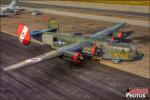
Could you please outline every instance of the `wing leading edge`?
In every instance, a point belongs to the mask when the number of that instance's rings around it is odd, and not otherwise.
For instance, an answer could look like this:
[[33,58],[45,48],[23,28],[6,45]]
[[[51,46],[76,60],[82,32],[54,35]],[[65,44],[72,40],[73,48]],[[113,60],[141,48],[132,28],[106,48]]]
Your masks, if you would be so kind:
[[12,65],[8,66],[2,69],[5,71],[10,71],[14,70],[28,66],[41,62],[47,60],[56,58],[64,54],[65,52],[70,51],[77,51],[83,47],[89,45],[93,44],[89,42],[81,42],[83,43],[76,44],[72,44],[68,46],[63,47],[57,50],[47,52],[38,56],[28,59]]
[[32,65],[38,63],[42,61],[44,61],[48,59],[52,59],[59,56],[60,54],[61,56],[61,52],[54,50],[56,51],[53,51],[47,52],[38,56],[34,57],[30,59],[25,60],[15,64],[5,67],[3,70],[6,71],[14,70],[25,67],[26,66]]
[[102,38],[106,36],[110,35],[114,32],[118,30],[126,24],[123,22],[119,22],[118,24],[114,26],[104,30],[96,33],[88,37],[98,38]]

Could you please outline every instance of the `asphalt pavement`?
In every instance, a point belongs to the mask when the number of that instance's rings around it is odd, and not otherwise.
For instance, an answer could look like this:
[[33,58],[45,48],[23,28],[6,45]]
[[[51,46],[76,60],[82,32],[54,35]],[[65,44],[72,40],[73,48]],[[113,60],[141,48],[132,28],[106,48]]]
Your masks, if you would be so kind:
[[[94,12],[99,13],[103,13],[111,15],[115,14],[113,15],[120,15],[129,16],[144,17],[148,18],[150,17],[150,13],[140,12],[132,12],[129,10],[133,10],[131,9],[130,9],[126,11],[120,11],[118,7],[118,10],[112,10],[111,9],[111,8],[107,9],[103,8],[100,9],[96,8],[80,7],[71,5],[69,6],[62,4],[63,5],[58,4],[60,5],[52,4],[44,4],[40,3],[42,4],[38,3],[27,2],[21,1],[23,2],[18,2],[17,5],[25,7],[39,8],[48,9],[54,10],[53,9],[57,10],[70,11],[75,11],[75,10],[79,12],[89,13]],[[1,3],[4,4],[9,4],[10,2],[10,0],[1,0]],[[44,3],[46,1],[42,2]],[[120,4],[119,7],[121,7]],[[108,4],[107,6],[109,6]],[[122,7],[124,7],[123,5]],[[131,6],[130,8],[132,8]],[[112,8],[113,9],[113,6]]]
[[[129,11],[125,11],[109,10],[100,9],[92,8],[85,8],[72,6],[58,5],[43,4],[33,3],[22,2],[18,2],[17,5],[21,6],[22,8],[27,10],[32,11],[36,9],[37,9],[43,13],[48,13],[58,15],[68,16],[72,17],[76,17],[86,19],[101,21],[118,22],[124,22],[128,24],[141,26],[144,27],[149,27],[149,24],[148,19],[150,15],[149,13],[130,12],[130,9]],[[7,3],[8,5],[8,1],[4,1],[2,0],[2,3],[5,4]],[[119,17],[116,17],[117,16]]]
[[[0,83],[1,81],[0,92],[1,100],[123,100],[125,95],[126,90],[130,87],[149,87],[149,80],[136,75],[119,70],[100,64],[90,62],[86,62],[82,65],[78,66],[73,65],[67,61],[62,60],[58,58],[57,59],[45,61],[38,64],[34,65],[21,69],[11,72],[5,72],[1,70],[1,78]],[[1,69],[7,66],[37,55],[41,54],[50,50],[50,46],[33,43],[29,46],[22,46],[16,37],[0,32],[0,45]]]
[[57,5],[43,4],[31,3],[23,2],[19,2],[18,5],[25,7],[31,7],[35,8],[33,7],[38,8],[45,8],[52,9],[63,10],[67,11],[68,9],[70,11],[77,10],[81,12],[87,12],[85,13],[93,11],[99,13],[97,12],[104,13],[109,13],[107,14],[111,13],[110,14],[122,15],[133,16],[146,17],[150,17],[150,14],[148,13],[142,13],[136,12],[124,11],[110,10],[99,9],[93,8],[84,8],[69,6]]

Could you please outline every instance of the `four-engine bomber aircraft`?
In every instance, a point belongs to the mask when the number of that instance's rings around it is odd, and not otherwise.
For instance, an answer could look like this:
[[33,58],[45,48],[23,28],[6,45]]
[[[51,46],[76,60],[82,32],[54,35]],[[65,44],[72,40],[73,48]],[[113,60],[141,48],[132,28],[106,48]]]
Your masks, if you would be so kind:
[[[94,34],[89,36],[66,34],[58,32],[58,28],[57,23],[56,21],[52,21],[51,20],[50,25],[48,30],[40,31],[32,31],[31,33],[25,24],[20,24],[18,27],[18,34],[20,42],[24,45],[29,45],[33,38],[37,37],[41,37],[40,41],[44,43],[45,44],[51,45],[55,50],[54,51],[50,51],[40,55],[24,61],[18,63],[4,68],[5,71],[12,70],[13,70],[34,64],[38,63],[45,60],[52,59],[59,57],[66,60],[74,62],[76,64],[82,63],[84,59],[88,58],[93,59],[91,58],[107,59],[111,59],[114,63],[118,63],[125,60],[129,61],[138,59],[142,57],[141,53],[140,53],[131,45],[127,43],[116,42],[115,40],[119,38],[120,39],[125,37],[125,34],[122,32],[115,32],[125,25],[125,23],[119,23],[116,25],[103,31]],[[110,34],[112,34],[112,40],[111,38],[109,42],[106,38],[110,37]]]
[[2,16],[15,15],[16,13],[16,9],[15,9],[17,1],[18,0],[12,0],[12,1],[9,5],[5,7],[1,7],[0,10],[0,16]]

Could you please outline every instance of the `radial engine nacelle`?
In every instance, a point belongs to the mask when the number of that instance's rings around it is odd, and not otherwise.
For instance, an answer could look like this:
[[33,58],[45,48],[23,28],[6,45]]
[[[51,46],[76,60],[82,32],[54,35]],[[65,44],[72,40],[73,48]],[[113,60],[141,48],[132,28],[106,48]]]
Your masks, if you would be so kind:
[[115,32],[113,33],[112,34],[112,41],[124,39],[128,36],[127,35],[125,32]]
[[84,59],[81,53],[77,52],[69,51],[70,52],[66,52],[62,55],[64,56],[61,56],[62,59],[73,62],[77,64],[82,62]]
[[98,47],[94,44],[93,46],[85,47],[82,49],[82,54],[85,56],[90,56],[88,57],[96,56],[100,56],[98,57],[102,56],[102,49]]

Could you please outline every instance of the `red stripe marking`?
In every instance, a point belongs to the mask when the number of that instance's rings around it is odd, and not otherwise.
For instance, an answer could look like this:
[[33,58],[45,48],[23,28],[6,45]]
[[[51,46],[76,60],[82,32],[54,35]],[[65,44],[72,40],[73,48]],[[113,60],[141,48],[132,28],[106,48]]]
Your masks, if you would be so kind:
[[96,51],[96,46],[95,44],[92,48],[92,55],[95,55]]
[[112,37],[112,41],[114,42],[115,41],[115,37]]
[[20,36],[25,25],[26,24],[19,24],[18,29],[18,37],[20,37]]
[[79,63],[78,60],[78,56],[81,54],[77,52],[76,52],[73,57],[73,61],[77,63]]
[[[23,45],[27,45],[30,44],[30,38],[31,40],[29,29],[28,30],[25,37],[22,42]],[[27,26],[24,24],[20,24],[18,27],[18,37],[20,38],[21,35],[24,28],[25,27]]]
[[119,38],[122,38],[123,36],[123,32],[120,32],[118,35]]

